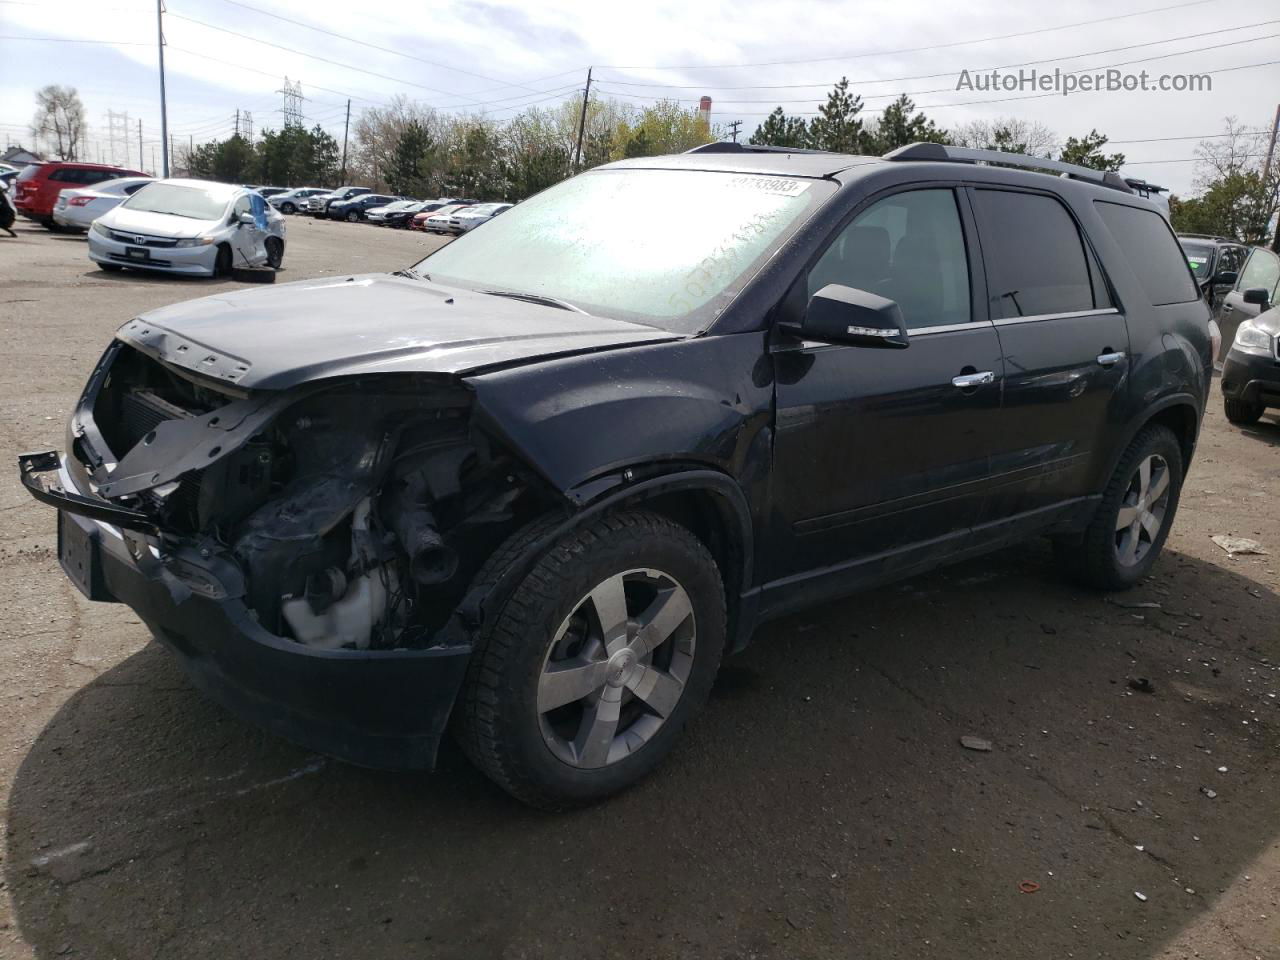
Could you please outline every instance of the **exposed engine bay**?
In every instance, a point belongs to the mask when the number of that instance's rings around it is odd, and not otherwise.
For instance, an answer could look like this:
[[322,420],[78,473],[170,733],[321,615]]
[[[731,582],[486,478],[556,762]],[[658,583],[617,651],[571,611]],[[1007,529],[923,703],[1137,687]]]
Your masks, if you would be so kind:
[[325,381],[282,392],[250,392],[158,362],[127,344],[113,344],[72,423],[72,455],[84,469],[88,492],[149,515],[160,533],[153,552],[169,574],[183,580],[183,564],[165,561],[187,550],[232,564],[243,580],[243,600],[264,629],[316,648],[381,649],[431,646],[483,563],[510,532],[553,502],[541,480],[472,423],[471,392],[454,379],[388,375]]

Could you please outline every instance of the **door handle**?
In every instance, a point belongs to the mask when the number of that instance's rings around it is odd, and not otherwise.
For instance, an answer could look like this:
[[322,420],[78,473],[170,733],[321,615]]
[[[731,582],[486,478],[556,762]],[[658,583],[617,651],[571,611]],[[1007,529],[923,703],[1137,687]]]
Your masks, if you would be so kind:
[[976,387],[993,383],[995,379],[993,371],[986,371],[960,375],[952,379],[953,386],[963,389]]
[[1097,356],[1096,360],[1098,364],[1104,367],[1110,367],[1123,360],[1127,355],[1123,352],[1106,352]]

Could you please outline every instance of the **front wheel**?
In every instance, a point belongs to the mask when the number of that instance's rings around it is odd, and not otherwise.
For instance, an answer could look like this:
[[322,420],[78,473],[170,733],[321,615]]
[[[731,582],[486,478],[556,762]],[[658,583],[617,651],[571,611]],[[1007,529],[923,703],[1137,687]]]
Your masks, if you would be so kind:
[[349,211],[346,215],[346,221],[352,223],[357,222],[360,218],[358,213],[355,211]]
[[297,209],[296,205],[291,202],[285,202],[280,205],[280,211],[285,214],[292,214],[296,213]]
[[[718,568],[704,545],[690,531],[654,513],[632,512],[607,516],[565,536],[539,559],[478,637],[460,700],[459,737],[465,753],[488,776],[519,800],[545,809],[565,809],[599,800],[640,780],[667,755],[687,722],[705,701],[718,668],[725,639],[724,591]],[[500,550],[480,577],[496,580],[516,551]]]
[[279,238],[273,237],[269,237],[265,242],[265,249],[267,265],[276,270],[280,269],[282,264],[284,252],[284,244]]
[[1224,412],[1229,422],[1238,425],[1249,425],[1258,422],[1264,411],[1263,405],[1236,399],[1224,399]]
[[215,258],[212,276],[215,278],[222,278],[228,276],[231,272],[233,264],[233,260],[231,248],[227,244],[222,244],[218,246]]
[[1162,425],[1150,425],[1141,430],[1120,459],[1088,528],[1077,541],[1056,541],[1058,556],[1071,573],[1086,584],[1105,590],[1129,589],[1147,575],[1163,547],[1176,513],[1183,477],[1182,450],[1173,432]]

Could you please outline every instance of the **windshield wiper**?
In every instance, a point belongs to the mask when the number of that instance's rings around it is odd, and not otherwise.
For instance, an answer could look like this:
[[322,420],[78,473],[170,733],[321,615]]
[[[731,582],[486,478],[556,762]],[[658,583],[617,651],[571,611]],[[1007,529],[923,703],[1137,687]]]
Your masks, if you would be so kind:
[[497,296],[550,306],[578,313],[587,314],[585,310],[565,300],[545,295],[513,291],[495,290],[480,290],[482,294]]
[[392,276],[399,276],[417,280],[421,280],[430,281],[430,276],[425,274],[421,274],[410,268],[406,268],[392,272]]
[[172,215],[190,219],[207,219],[188,214],[185,214],[174,211],[169,211],[154,210],[150,211],[141,211],[144,212],[151,212],[163,215]]

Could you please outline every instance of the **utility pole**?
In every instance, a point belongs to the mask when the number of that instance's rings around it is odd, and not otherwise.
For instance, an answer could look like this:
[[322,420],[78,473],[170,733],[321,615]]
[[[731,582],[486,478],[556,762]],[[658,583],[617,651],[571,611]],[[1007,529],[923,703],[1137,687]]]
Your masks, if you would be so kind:
[[736,143],[738,139],[739,132],[742,122],[739,120],[734,120],[728,124],[733,141]]
[[158,60],[159,64],[160,96],[161,138],[163,164],[162,169],[162,174],[166,179],[170,174],[170,158],[169,139],[167,129],[167,109],[165,84],[164,49],[165,43],[163,29],[163,0],[157,0]]
[[[1264,187],[1268,183],[1277,143],[1277,136],[1280,131],[1280,105],[1278,105],[1272,127],[1262,180]],[[1280,218],[1278,218],[1276,232],[1272,240],[1271,249],[1276,252],[1280,252]]]
[[580,169],[585,128],[585,123],[592,79],[592,68],[589,67],[580,117],[580,121],[575,150],[574,165],[575,172]]
[[340,186],[346,184],[347,174],[348,138],[351,102],[348,98],[346,108],[346,118],[344,122],[344,131]]
[[234,136],[238,137],[240,132],[240,110],[237,108],[235,115],[235,129]]
[[141,117],[138,120],[138,139],[139,161],[139,171],[143,169],[144,162],[143,151],[142,124]]

